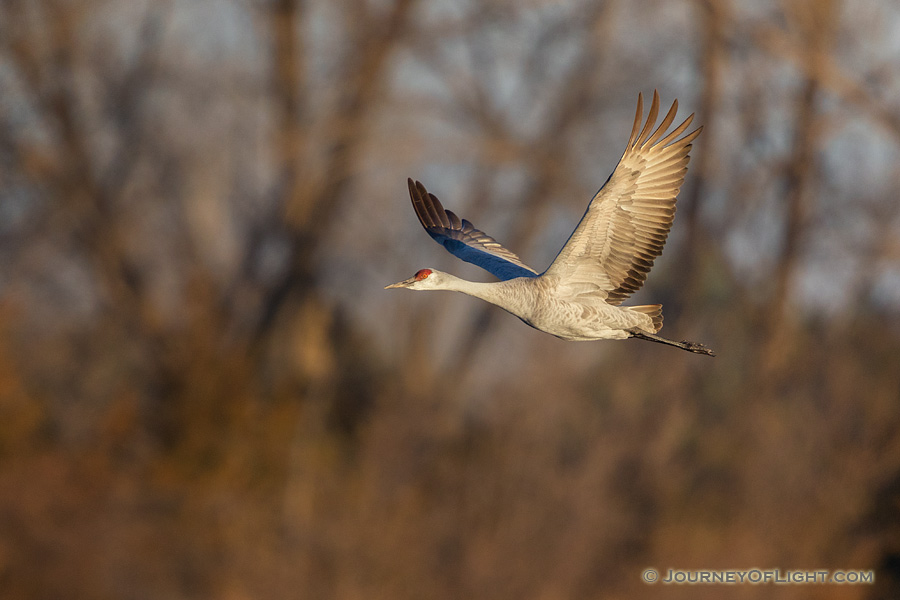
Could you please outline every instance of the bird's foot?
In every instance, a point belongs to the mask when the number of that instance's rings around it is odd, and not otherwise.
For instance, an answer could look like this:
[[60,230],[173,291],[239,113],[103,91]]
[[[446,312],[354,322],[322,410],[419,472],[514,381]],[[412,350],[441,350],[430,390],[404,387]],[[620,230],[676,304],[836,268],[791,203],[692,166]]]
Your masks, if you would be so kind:
[[712,356],[716,356],[714,351],[704,345],[700,343],[683,340],[681,343],[681,347],[686,350],[695,353],[707,355]]

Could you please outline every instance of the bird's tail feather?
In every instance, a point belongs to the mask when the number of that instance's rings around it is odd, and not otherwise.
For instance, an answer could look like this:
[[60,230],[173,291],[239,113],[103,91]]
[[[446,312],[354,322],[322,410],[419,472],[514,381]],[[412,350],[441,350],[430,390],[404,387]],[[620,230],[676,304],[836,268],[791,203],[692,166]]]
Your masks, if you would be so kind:
[[628,307],[633,311],[645,314],[651,318],[653,326],[653,333],[659,332],[663,325],[662,304],[654,304],[652,305],[641,305]]

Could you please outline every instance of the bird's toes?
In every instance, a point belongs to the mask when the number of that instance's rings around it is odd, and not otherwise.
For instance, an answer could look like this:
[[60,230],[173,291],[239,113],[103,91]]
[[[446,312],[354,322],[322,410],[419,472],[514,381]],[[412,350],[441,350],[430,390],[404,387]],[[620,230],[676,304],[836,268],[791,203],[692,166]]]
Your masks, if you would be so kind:
[[683,341],[683,342],[688,350],[692,352],[697,353],[703,354],[711,356],[715,356],[715,352],[710,349],[704,345],[700,343],[687,341]]

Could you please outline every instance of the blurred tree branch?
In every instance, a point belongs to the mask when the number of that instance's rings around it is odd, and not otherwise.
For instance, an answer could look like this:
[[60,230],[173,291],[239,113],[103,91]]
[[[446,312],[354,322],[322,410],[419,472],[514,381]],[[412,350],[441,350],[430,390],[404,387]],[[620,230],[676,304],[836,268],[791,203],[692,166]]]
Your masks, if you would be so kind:
[[304,172],[297,162],[298,147],[301,143],[304,121],[300,109],[297,86],[302,72],[297,50],[300,45],[292,37],[302,7],[298,0],[281,0],[271,21],[273,29],[276,90],[273,100],[282,130],[275,148],[282,175],[278,184],[281,215],[276,222],[286,226],[290,247],[287,272],[275,286],[265,291],[257,334],[265,335],[281,308],[292,295],[299,292],[301,300],[312,287],[314,273],[311,269],[315,250],[331,230],[331,225],[345,202],[360,147],[365,140],[367,124],[377,104],[390,54],[403,37],[415,0],[396,0],[385,17],[377,17],[361,3],[356,5],[355,18],[349,20],[351,49],[338,76],[345,82],[325,130],[332,138],[318,141],[324,148],[326,157],[323,171],[318,174]]
[[[119,82],[105,81],[104,105],[120,137],[111,163],[103,168],[95,159],[94,142],[83,124],[83,107],[76,87],[78,64],[88,58],[76,39],[75,32],[88,9],[83,3],[65,4],[53,2],[33,3],[31,10],[38,11],[38,17],[26,15],[25,2],[14,0],[6,5],[8,22],[20,23],[10,43],[16,70],[28,84],[33,106],[40,109],[41,124],[58,134],[59,144],[49,152],[53,157],[52,168],[35,173],[35,184],[52,186],[54,196],[63,199],[64,220],[57,214],[49,214],[54,228],[65,223],[78,243],[88,250],[103,284],[108,305],[115,308],[113,312],[141,327],[149,327],[151,323],[143,321],[147,311],[138,310],[125,317],[126,312],[139,306],[146,299],[141,288],[140,269],[128,260],[122,238],[128,234],[120,230],[117,202],[142,156],[144,146],[140,117],[144,86],[152,83],[157,61],[162,16],[167,10],[168,2],[157,3],[146,14],[138,42],[139,55]],[[48,38],[45,31],[33,28],[35,18],[44,19],[53,35]],[[24,159],[41,149],[20,148],[15,154]]]

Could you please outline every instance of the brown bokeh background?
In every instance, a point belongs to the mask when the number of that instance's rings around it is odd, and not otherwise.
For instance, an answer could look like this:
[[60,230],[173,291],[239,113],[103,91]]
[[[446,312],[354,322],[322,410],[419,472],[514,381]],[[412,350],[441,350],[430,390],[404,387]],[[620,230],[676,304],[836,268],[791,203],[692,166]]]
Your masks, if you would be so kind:
[[[900,54],[900,8],[894,0],[532,0],[527,2],[475,0],[3,0],[0,10],[0,592],[4,599],[231,599],[900,598]],[[540,268],[547,266],[624,149],[638,92],[656,89],[703,125],[666,251],[634,302],[664,302],[667,337],[703,341],[720,353],[715,360],[640,341],[565,344],[467,296],[382,290],[427,265],[486,282],[490,276],[442,251],[420,228],[406,198],[406,176],[420,179],[450,207]],[[643,584],[639,574],[647,568],[873,569],[875,585],[687,587]]]

